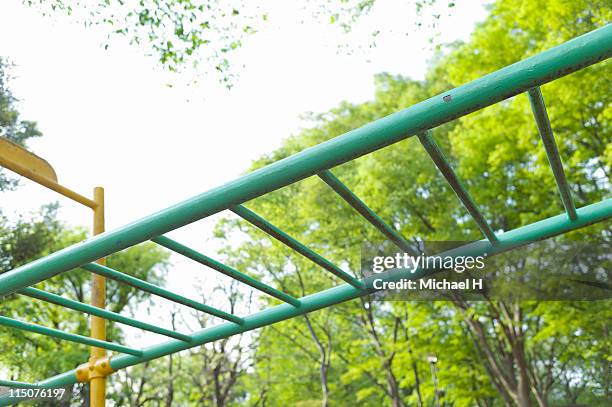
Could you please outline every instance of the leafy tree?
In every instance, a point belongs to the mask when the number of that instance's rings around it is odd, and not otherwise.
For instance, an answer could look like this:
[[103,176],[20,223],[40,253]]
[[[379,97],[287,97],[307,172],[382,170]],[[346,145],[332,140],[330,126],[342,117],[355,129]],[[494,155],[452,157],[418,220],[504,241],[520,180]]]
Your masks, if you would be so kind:
[[[29,139],[41,136],[41,132],[38,130],[35,122],[22,119],[17,108],[18,101],[9,87],[10,76],[9,72],[12,65],[4,58],[0,57],[0,136],[18,144],[24,146]],[[6,170],[0,169],[0,192],[13,188],[17,185],[17,181],[6,174]]]
[[[574,402],[604,403],[610,392],[609,359],[599,346],[610,342],[606,303],[566,303],[487,301],[476,303],[373,303],[362,299],[308,316],[317,322],[323,338],[333,338],[332,358],[320,357],[316,341],[309,341],[308,324],[301,318],[261,330],[255,375],[262,380],[270,405],[306,400],[325,405],[327,399],[369,405],[430,403],[435,395],[424,358],[431,352],[438,357],[438,378],[442,401],[454,405],[541,405]],[[492,5],[489,18],[477,28],[469,42],[456,45],[450,54],[441,56],[423,83],[388,75],[379,75],[375,100],[359,105],[345,104],[325,114],[312,116],[314,126],[287,140],[279,149],[254,163],[256,169],[449,88],[461,84],[600,26],[610,19],[610,7],[603,2],[558,2],[501,0]],[[521,95],[436,129],[434,135],[495,230],[506,231],[563,211],[526,97]],[[414,138],[334,169],[334,173],[404,236],[421,240],[480,240],[481,234]],[[599,200],[609,194],[609,87],[605,77],[610,64],[600,64],[543,87],[553,127],[578,207]],[[247,203],[249,207],[317,251],[353,273],[359,273],[359,244],[365,240],[382,239],[319,181],[313,177]],[[219,236],[242,243],[226,252],[228,261],[260,278],[269,278],[287,293],[301,294],[299,278],[307,281],[308,293],[330,285],[327,275],[240,221],[229,219],[221,222]],[[569,234],[562,239],[600,241],[609,239],[609,231],[600,225]],[[328,390],[318,390],[311,385],[321,360],[329,360]],[[337,389],[338,384],[355,385],[352,397]],[[594,364],[580,365],[587,353]],[[247,234],[238,240],[232,233]],[[283,357],[273,356],[280,349]],[[253,390],[253,401],[260,395]]]
[[[118,372],[109,378],[117,389],[111,396],[117,405],[142,406],[171,406],[175,405],[190,406],[212,406],[221,407],[235,405],[244,400],[244,392],[240,382],[251,366],[252,347],[257,345],[257,341],[251,341],[248,335],[238,335],[177,354],[171,355],[166,359],[155,360]],[[198,312],[192,314],[190,318],[182,318],[176,309],[171,311],[170,318],[173,328],[190,332],[203,329],[214,324],[212,316]],[[226,286],[219,286],[214,291],[228,301],[226,305],[229,312],[236,313],[237,307],[246,308],[245,312],[249,312],[251,297],[237,290],[239,285],[235,282]],[[200,287],[203,302],[208,295],[204,287]]]

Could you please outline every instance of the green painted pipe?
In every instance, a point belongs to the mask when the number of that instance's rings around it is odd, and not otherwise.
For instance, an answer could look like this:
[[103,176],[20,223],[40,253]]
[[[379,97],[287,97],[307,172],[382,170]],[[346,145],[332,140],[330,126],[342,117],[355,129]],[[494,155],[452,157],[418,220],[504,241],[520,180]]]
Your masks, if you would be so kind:
[[80,335],[64,332],[59,330],[9,318],[8,317],[0,316],[0,325],[8,327],[53,337],[60,339],[110,350],[138,356],[143,356],[143,351],[133,349],[117,344],[95,339]]
[[329,170],[325,170],[317,175],[343,199],[371,224],[375,227],[405,253],[415,254],[414,250],[406,240],[401,235],[385,222],[370,208],[361,200]]
[[566,177],[561,159],[554,136],[541,91],[539,87],[535,87],[528,91],[528,96],[536,123],[555,179],[562,202],[567,213],[571,220],[576,220],[576,209]]
[[0,297],[49,278],[57,274],[91,262],[239,204],[392,144],[518,94],[606,59],[612,55],[612,23],[598,29],[461,86],[438,95],[400,111],[267,166],[228,183],[115,230],[107,232],[0,275]]
[[[364,281],[369,290],[360,290],[347,283],[324,291],[300,298],[301,307],[296,308],[288,304],[282,304],[245,317],[243,325],[225,323],[193,333],[191,343],[173,340],[144,349],[142,356],[138,357],[126,355],[113,356],[110,362],[113,369],[118,370],[184,350],[265,326],[375,292],[371,287],[371,278]],[[498,236],[499,242],[495,245],[485,239],[439,254],[439,256],[475,256],[485,254],[492,256],[531,243],[545,239],[612,218],[612,198],[601,202],[583,207],[577,210],[577,221],[570,221],[565,213],[512,230]],[[394,270],[374,276],[385,281],[396,281],[403,278],[418,279],[426,276],[432,272],[420,271],[413,273],[406,270]],[[58,387],[76,383],[75,369],[36,383],[40,386]],[[13,404],[17,400],[0,396],[0,407]]]
[[28,287],[18,291],[18,293],[24,295],[58,305],[71,309],[100,317],[108,320],[113,321],[162,335],[189,342],[191,340],[190,336],[166,329],[160,327],[123,316],[117,313],[69,299],[31,287]]
[[236,324],[243,324],[242,318],[236,316],[198,302],[177,294],[155,285],[126,274],[96,263],[87,263],[81,267],[91,272],[123,283],[158,296],[165,298],[172,301],[215,316],[226,320]]
[[41,387],[37,385],[29,383],[15,381],[9,380],[0,380],[0,386],[5,387],[13,388],[32,389],[37,389]]
[[480,211],[469,193],[448,162],[443,153],[433,138],[430,130],[418,135],[419,140],[449,184],[479,228],[489,241],[496,244],[498,240],[494,232]]
[[199,263],[207,266],[238,281],[242,282],[252,287],[272,296],[282,301],[297,307],[301,304],[298,299],[263,283],[255,279],[209,257],[173,240],[165,236],[160,236],[150,240],[168,249],[191,259]]
[[280,229],[267,221],[254,212],[241,205],[230,208],[230,210],[250,223],[281,242],[310,260],[358,289],[363,287],[359,280],[347,273],[331,262],[290,236]]
[[[69,386],[74,384],[77,382],[75,374],[77,370],[73,370],[54,376],[51,378],[33,384],[25,383],[34,387],[26,387],[29,388],[56,388]],[[5,394],[0,396],[0,406],[9,406],[21,401],[27,400],[27,397],[10,397],[10,394],[5,393]]]

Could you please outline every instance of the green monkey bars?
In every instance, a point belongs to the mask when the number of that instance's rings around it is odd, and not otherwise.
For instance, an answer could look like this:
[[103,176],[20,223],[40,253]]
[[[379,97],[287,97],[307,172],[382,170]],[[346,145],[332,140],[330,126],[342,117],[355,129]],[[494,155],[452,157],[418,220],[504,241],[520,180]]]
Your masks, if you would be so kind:
[[[493,255],[608,219],[612,216],[612,198],[576,209],[572,199],[539,86],[608,58],[612,55],[612,25],[607,25],[558,46],[415,105],[248,174],[233,181],[118,229],[107,232],[0,275],[0,297],[15,293],[61,305],[69,308],[171,337],[169,341],[140,350],[1,317],[0,325],[21,329],[115,351],[122,354],[111,357],[107,372],[128,367],[183,350],[271,324],[374,292],[369,278],[361,280],[343,270],[243,205],[247,201],[314,175],[318,176],[355,210],[402,250],[410,251],[409,243],[334,176],[329,169],[417,134],[431,158],[483,233],[485,239],[445,252],[441,256]],[[527,91],[540,135],[566,212],[501,234],[494,232],[429,133],[434,127]],[[168,232],[224,210],[231,211],[347,283],[301,298],[295,298],[210,258],[164,236]],[[149,240],[218,271],[280,300],[281,304],[247,316],[235,316],[93,262],[118,251]],[[171,331],[29,287],[77,266],[223,319],[223,323],[189,334]],[[2,380],[0,385],[18,388],[49,388],[69,385],[83,380],[76,369],[32,384]],[[427,275],[426,271],[394,270],[375,276],[389,282],[404,278],[415,279]],[[0,396],[0,406],[9,405],[19,400]]]

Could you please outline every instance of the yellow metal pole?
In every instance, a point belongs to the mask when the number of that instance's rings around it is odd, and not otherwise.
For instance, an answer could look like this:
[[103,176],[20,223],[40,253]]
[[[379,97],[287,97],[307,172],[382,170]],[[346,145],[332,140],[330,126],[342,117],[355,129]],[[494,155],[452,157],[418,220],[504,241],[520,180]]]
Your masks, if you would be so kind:
[[38,174],[31,170],[14,162],[7,160],[0,156],[0,166],[7,168],[14,172],[67,197],[73,200],[91,208],[95,208],[95,202],[63,186],[56,182]]
[[[4,167],[33,181],[93,209],[94,213],[93,230],[93,236],[105,232],[104,203],[104,189],[100,187],[95,187],[93,200],[83,196],[59,184],[56,173],[52,166],[45,160],[28,151],[23,147],[4,138],[0,137],[0,167]],[[90,382],[90,407],[105,407],[106,377],[113,371],[107,358],[105,349],[92,347],[89,361],[75,369],[78,382]],[[106,283],[105,278],[96,274],[92,274],[91,305],[101,308],[105,308],[106,291]],[[106,326],[105,319],[91,315],[91,337],[100,340],[106,340]],[[103,265],[106,259],[102,258],[96,262]]]
[[[98,375],[94,369],[90,374],[90,407],[105,407],[106,379],[104,375]],[[94,188],[94,201],[96,205],[94,209],[93,235],[97,235],[103,233],[105,229],[104,208],[104,190],[101,186]],[[92,281],[91,304],[96,307],[105,308],[106,284],[105,278],[96,274],[92,274]],[[102,340],[106,340],[106,325],[104,319],[96,316],[91,316],[91,337]],[[106,354],[105,350],[100,348],[92,347],[90,357],[91,367],[97,360],[105,358]],[[104,265],[105,259],[98,259],[97,263]]]

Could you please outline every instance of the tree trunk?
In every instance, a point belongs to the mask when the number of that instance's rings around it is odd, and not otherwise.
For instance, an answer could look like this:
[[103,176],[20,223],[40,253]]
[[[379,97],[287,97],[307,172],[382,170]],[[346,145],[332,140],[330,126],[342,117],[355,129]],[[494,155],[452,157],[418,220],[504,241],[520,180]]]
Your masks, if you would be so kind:
[[[422,394],[421,396],[420,387],[420,380],[418,372],[418,367],[416,361],[413,361],[412,364],[415,380],[415,388],[417,395],[417,406],[419,407],[423,407]],[[412,355],[412,351],[408,351],[411,353]]]
[[320,377],[322,389],[323,398],[322,399],[322,407],[328,407],[329,405],[329,389],[328,384],[327,367],[325,364],[321,364],[320,371]]
[[169,378],[167,390],[168,390],[167,393],[165,401],[165,406],[167,407],[171,407],[173,402],[174,390],[173,381],[174,383],[173,372],[173,354],[169,355]]
[[385,366],[388,388],[392,403],[392,407],[403,407],[404,405],[402,401],[397,380],[390,367],[386,362]]
[[329,392],[328,379],[329,357],[329,352],[331,349],[331,340],[328,334],[328,344],[327,349],[323,344],[319,338],[308,316],[304,315],[305,321],[310,334],[319,352],[320,357],[319,359],[320,369],[319,367],[320,375],[320,380],[322,392],[322,407],[329,407]]

